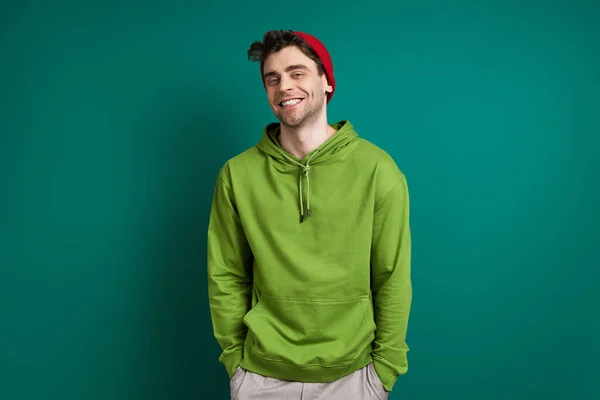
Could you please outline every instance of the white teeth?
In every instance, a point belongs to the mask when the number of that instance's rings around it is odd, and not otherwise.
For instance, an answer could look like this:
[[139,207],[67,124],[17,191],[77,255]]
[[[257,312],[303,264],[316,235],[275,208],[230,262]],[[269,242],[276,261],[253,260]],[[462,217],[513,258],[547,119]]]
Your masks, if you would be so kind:
[[302,100],[300,99],[294,99],[292,100],[286,101],[281,103],[283,106],[287,106],[296,104],[300,102]]

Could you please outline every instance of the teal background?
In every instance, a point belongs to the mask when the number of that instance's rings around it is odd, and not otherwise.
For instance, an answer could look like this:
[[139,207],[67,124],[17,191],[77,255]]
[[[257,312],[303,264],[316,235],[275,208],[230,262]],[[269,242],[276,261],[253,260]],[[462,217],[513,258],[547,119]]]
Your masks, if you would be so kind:
[[414,301],[409,328],[409,373],[399,379],[390,399],[600,399],[598,379],[600,274],[599,233],[600,179],[599,138],[600,4],[593,1],[419,1],[320,2],[74,1],[55,2],[29,1],[2,2],[0,21],[0,399],[228,399],[228,382],[212,332],[206,289],[206,232],[214,182],[219,167],[229,158],[258,142],[263,125],[273,120],[258,73],[258,65],[246,60],[246,49],[267,30],[292,28],[313,33],[324,41],[333,56],[338,87],[328,110],[330,121],[350,119],[360,135],[388,151],[408,177],[412,203]]

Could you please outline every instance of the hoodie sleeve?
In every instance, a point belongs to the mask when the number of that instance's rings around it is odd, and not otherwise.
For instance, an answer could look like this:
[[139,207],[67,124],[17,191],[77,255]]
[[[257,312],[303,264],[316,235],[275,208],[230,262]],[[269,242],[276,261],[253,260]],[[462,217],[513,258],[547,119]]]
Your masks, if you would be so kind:
[[213,326],[214,335],[222,350],[219,360],[224,364],[230,377],[232,377],[243,358],[243,346],[247,330],[243,320],[251,305],[251,273],[252,253],[244,233],[236,207],[234,196],[230,186],[224,180],[223,168],[219,174],[214,193],[208,230],[208,239],[207,248],[208,290],[210,309]]
[[407,328],[412,298],[411,270],[411,238],[409,222],[409,198],[407,182],[403,174],[399,171],[398,180],[396,184],[376,201],[374,219],[371,256],[371,266],[373,301],[376,327],[377,326],[372,354],[374,362],[374,367],[386,390],[391,391],[399,375],[406,373],[408,368],[407,357],[408,347],[406,343]]

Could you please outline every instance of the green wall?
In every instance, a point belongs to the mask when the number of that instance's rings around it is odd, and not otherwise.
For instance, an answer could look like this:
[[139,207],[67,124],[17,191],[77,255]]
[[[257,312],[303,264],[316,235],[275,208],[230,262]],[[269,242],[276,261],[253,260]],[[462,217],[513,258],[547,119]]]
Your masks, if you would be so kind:
[[247,47],[269,29],[299,29],[318,35],[332,51],[338,88],[329,108],[330,121],[350,118],[361,136],[388,150],[408,177],[412,202],[414,304],[409,329],[409,374],[400,378],[390,399],[598,399],[600,236],[598,232],[600,197],[599,121],[600,3],[592,1],[479,1],[279,2],[125,1],[3,2],[0,22],[0,399],[16,399],[228,399],[228,381],[211,328],[206,289],[205,241],[210,203],[217,171],[225,160],[258,142],[263,125],[273,120],[258,74],[258,66],[246,60]]

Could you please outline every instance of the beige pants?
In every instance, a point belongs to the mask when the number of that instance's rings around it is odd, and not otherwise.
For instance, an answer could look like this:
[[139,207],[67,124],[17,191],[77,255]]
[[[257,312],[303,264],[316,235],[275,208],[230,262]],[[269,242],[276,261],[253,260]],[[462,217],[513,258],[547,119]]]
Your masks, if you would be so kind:
[[262,376],[245,370],[239,367],[230,381],[231,400],[366,400],[388,400],[388,395],[375,371],[372,362],[366,366],[349,375],[329,383],[307,383],[283,380]]

